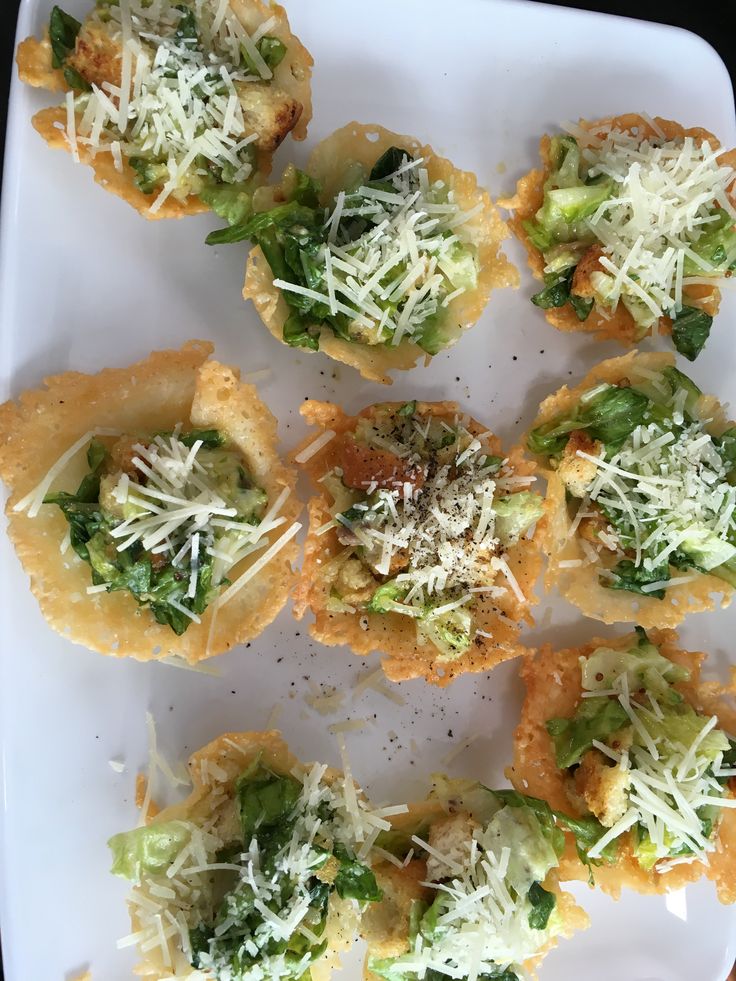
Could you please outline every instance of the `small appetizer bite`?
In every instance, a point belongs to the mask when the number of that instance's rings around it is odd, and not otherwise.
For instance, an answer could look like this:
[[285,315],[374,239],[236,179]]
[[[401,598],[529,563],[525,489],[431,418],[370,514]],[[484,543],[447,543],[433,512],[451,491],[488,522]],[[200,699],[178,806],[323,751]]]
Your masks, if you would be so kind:
[[566,126],[564,135],[541,138],[542,170],[534,170],[519,181],[516,196],[503,204],[515,210],[511,226],[528,251],[531,270],[546,285],[531,301],[543,309],[549,322],[562,331],[584,330],[631,345],[650,333],[671,333],[674,346],[686,359],[695,360],[706,341],[720,301],[719,282],[730,275],[736,261],[735,151],[723,152],[714,136],[702,128],[686,129],[673,121],[633,114]]
[[727,422],[716,398],[706,395],[675,366],[672,354],[632,354],[600,363],[571,391],[565,386],[544,401],[526,443],[547,468],[549,523],[545,544],[549,559],[545,584],[558,590],[585,614],[608,623],[635,622],[645,627],[678,625],[688,613],[714,608],[713,594],[722,594],[722,605],[729,603],[736,580],[736,426]]
[[596,817],[607,831],[586,852],[587,869],[570,850],[562,861],[561,880],[593,877],[596,885],[617,897],[624,886],[645,893],[664,893],[704,876],[714,881],[721,902],[736,902],[736,799],[734,783],[736,756],[736,713],[727,705],[719,685],[700,682],[700,668],[707,655],[679,649],[674,631],[637,632],[611,641],[597,638],[580,648],[555,652],[548,646],[521,666],[527,693],[515,739],[515,762],[508,774],[517,788],[545,799],[553,807],[574,817]]
[[494,287],[518,285],[518,274],[498,248],[508,231],[485,190],[479,188],[474,175],[458,169],[413,138],[401,136],[379,127],[351,123],[321,142],[311,154],[305,173],[289,167],[280,185],[259,191],[254,201],[255,214],[237,226],[210,234],[209,244],[250,240],[255,244],[248,258],[244,290],[273,336],[291,346],[324,353],[359,370],[368,379],[390,384],[388,370],[412,368],[421,356],[428,358],[455,343],[479,318]]
[[[378,837],[379,846],[393,853],[395,865],[385,860],[374,868],[384,898],[365,911],[360,929],[368,944],[366,977],[398,981],[482,978],[515,981],[529,977],[546,952],[562,938],[588,925],[587,916],[558,885],[558,867],[567,839],[559,821],[545,803],[510,790],[493,791],[476,782],[436,777],[429,800],[409,807],[409,813],[396,819],[394,830]],[[595,819],[569,824],[580,825],[584,839],[604,831]]]
[[0,475],[11,492],[6,509],[10,536],[46,619],[60,634],[101,653],[147,659],[177,655],[193,663],[260,634],[284,606],[293,578],[291,564],[296,560],[299,504],[293,491],[296,476],[278,458],[276,422],[252,386],[241,383],[235,370],[208,359],[213,349],[210,343],[193,341],[178,351],[157,352],[133,366],[87,375],[71,372],[45,379],[45,388],[23,393],[18,400],[0,405]]
[[304,139],[311,116],[311,56],[290,30],[284,8],[259,0],[155,0],[107,0],[98,3],[82,23],[55,5],[52,10],[47,34],[41,40],[31,37],[19,44],[17,62],[21,80],[37,87],[66,92],[65,104],[37,112],[32,124],[50,146],[68,150],[76,161],[91,165],[98,183],[124,199],[148,219],[181,217],[211,209],[229,221],[239,221],[249,212],[252,191],[260,175],[269,172],[272,154],[290,131],[295,139]]
[[522,652],[518,639],[520,622],[531,622],[532,588],[541,566],[537,523],[543,514],[543,499],[529,489],[535,479],[534,468],[516,447],[506,457],[497,438],[459,410],[455,403],[380,403],[351,418],[333,404],[308,401],[300,412],[322,431],[294,456],[310,475],[317,493],[309,503],[310,526],[300,580],[295,593],[294,612],[300,618],[309,608],[315,616],[310,633],[325,645],[349,644],[357,655],[380,650],[386,675],[394,682],[418,677],[445,686],[461,673],[484,671]]
[[147,825],[114,836],[108,841],[114,858],[112,872],[134,883],[128,902],[133,932],[120,945],[136,945],[143,959],[136,972],[144,976],[189,981],[259,981],[278,978],[326,981],[355,938],[360,910],[382,896],[371,868],[373,844],[380,831],[390,826],[385,817],[405,807],[376,810],[369,805],[350,777],[319,763],[303,765],[291,753],[277,731],[225,734],[194,754],[188,764],[194,788],[187,799],[158,813]]

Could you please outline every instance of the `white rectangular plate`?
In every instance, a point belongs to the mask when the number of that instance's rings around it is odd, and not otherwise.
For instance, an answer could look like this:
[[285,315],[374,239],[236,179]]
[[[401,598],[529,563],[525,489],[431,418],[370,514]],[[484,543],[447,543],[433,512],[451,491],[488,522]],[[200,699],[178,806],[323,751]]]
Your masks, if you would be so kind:
[[[354,769],[376,799],[419,797],[444,756],[468,736],[482,735],[451,766],[451,772],[501,784],[522,696],[515,662],[438,692],[419,682],[402,685],[403,708],[370,691],[353,703],[349,693],[364,665],[342,649],[321,649],[287,610],[255,643],[210,662],[218,677],[98,656],[65,641],[46,626],[6,537],[0,538],[0,700],[4,798],[1,865],[3,946],[7,981],[61,979],[90,964],[95,981],[129,978],[135,954],[116,951],[115,940],[128,932],[124,883],[108,875],[107,837],[136,824],[133,779],[146,760],[144,715],[152,710],[167,757],[181,758],[224,731],[263,727],[274,704],[282,705],[281,727],[300,757],[338,762],[326,724],[347,717],[370,719],[368,729],[348,736]],[[702,40],[674,29],[510,0],[434,0],[290,0],[292,27],[314,55],[314,118],[306,146],[282,148],[276,170],[293,156],[300,163],[315,142],[353,118],[417,136],[479,176],[496,198],[537,161],[537,139],[560,121],[640,110],[711,129],[729,146],[736,142],[730,83],[722,62]],[[207,248],[202,240],[217,221],[208,217],[147,224],[127,205],[101,190],[67,155],[46,148],[29,121],[48,98],[15,82],[12,93],[3,202],[0,367],[3,394],[15,395],[51,373],[123,364],[196,336],[215,340],[219,357],[248,371],[270,366],[273,374],[259,387],[279,419],[283,445],[290,449],[305,432],[297,410],[305,397],[336,399],[352,411],[390,394],[321,356],[308,356],[276,343],[240,297],[245,247]],[[481,322],[453,351],[397,380],[390,397],[454,398],[508,442],[520,437],[544,395],[620,348],[554,331],[527,301],[533,285],[518,247],[507,249],[524,271],[521,291],[495,294]],[[593,918],[592,928],[551,953],[542,970],[543,981],[590,978],[605,981],[723,981],[736,952],[736,912],[720,906],[709,883],[701,883],[667,899],[627,895],[617,904],[581,886],[576,890]],[[731,332],[735,303],[727,294],[710,342],[691,373],[701,385],[727,399],[733,394],[736,349]],[[604,630],[565,605],[541,602],[529,642],[575,643]],[[686,643],[713,653],[713,666],[724,665],[736,625],[736,608],[691,618],[682,633]],[[335,683],[347,693],[345,709],[329,720],[315,714],[303,701],[310,681]],[[42,32],[51,0],[23,0],[18,37]],[[359,950],[346,962],[346,981],[359,979]],[[82,16],[90,0],[66,0],[69,11]],[[125,760],[125,773],[112,772],[110,759]]]

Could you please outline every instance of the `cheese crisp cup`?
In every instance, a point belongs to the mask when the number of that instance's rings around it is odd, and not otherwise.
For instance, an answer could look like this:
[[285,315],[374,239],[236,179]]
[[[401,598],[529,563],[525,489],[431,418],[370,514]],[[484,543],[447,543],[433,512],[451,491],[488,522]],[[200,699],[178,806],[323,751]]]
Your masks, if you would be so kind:
[[473,174],[458,169],[418,141],[378,127],[351,123],[321,142],[311,154],[305,172],[289,168],[279,186],[259,190],[254,200],[255,213],[239,225],[211,234],[206,241],[213,244],[251,240],[254,244],[248,259],[244,291],[273,335],[288,345],[310,351],[320,350],[334,359],[357,368],[365,378],[389,384],[388,371],[409,368],[454,344],[480,317],[494,287],[518,285],[518,273],[498,249],[508,230]]
[[519,181],[516,196],[502,204],[513,209],[512,228],[527,249],[531,270],[546,285],[531,298],[558,330],[587,331],[631,345],[650,333],[671,333],[673,345],[685,357],[694,361],[705,343],[720,301],[719,283],[730,276],[736,262],[736,201],[734,194],[736,151],[724,152],[713,135],[701,128],[686,129],[674,121],[634,114],[565,126],[564,134],[541,138],[542,170],[534,170]]
[[76,161],[91,165],[98,183],[128,202],[148,219],[179,217],[212,209],[230,222],[249,214],[252,190],[270,169],[272,154],[288,134],[303,140],[311,115],[311,56],[290,30],[284,8],[257,0],[190,0],[123,0],[98,3],[81,23],[57,6],[52,9],[47,35],[41,40],[29,37],[18,46],[17,61],[21,81],[66,94],[64,104],[37,112],[32,124],[50,146],[66,149]]
[[378,403],[351,418],[335,405],[308,401],[300,411],[322,431],[295,454],[295,460],[307,470],[317,492],[309,504],[310,525],[300,581],[295,594],[295,615],[300,618],[309,609],[316,615],[311,634],[326,645],[347,643],[357,655],[380,650],[386,676],[395,681],[418,677],[445,686],[461,673],[483,671],[522,652],[518,639],[520,622],[531,621],[532,588],[540,569],[539,539],[542,533],[543,501],[532,489],[535,469],[516,448],[505,456],[496,437],[450,402]]
[[90,375],[71,372],[46,379],[44,386],[0,407],[0,475],[9,488],[8,531],[46,619],[61,634],[100,653],[148,659],[175,655],[193,663],[256,636],[284,606],[293,577],[300,505],[293,492],[295,476],[278,458],[276,422],[252,386],[241,383],[235,370],[207,358],[214,348],[207,342],[189,342],[179,351],[161,351],[134,365]]
[[407,809],[403,806],[374,809],[350,777],[319,763],[304,765],[293,756],[277,731],[226,734],[195,753],[188,763],[194,789],[186,800],[161,812],[143,826],[114,836],[109,843],[113,856],[113,872],[133,883],[129,899],[132,933],[119,944],[137,946],[142,959],[135,972],[144,976],[184,981],[262,981],[265,977],[292,981],[328,981],[342,951],[348,950],[356,936],[359,912],[382,896],[371,868],[375,838],[389,824],[385,817]]
[[595,819],[576,822],[554,813],[543,801],[509,790],[491,790],[472,780],[453,780],[437,774],[429,800],[410,806],[408,813],[392,819],[392,830],[380,835],[377,842],[388,859],[374,866],[383,899],[365,910],[360,930],[368,945],[365,976],[372,981],[418,981],[427,977],[440,981],[475,977],[512,981],[528,978],[545,954],[563,938],[588,925],[587,915],[559,885],[559,865],[571,826],[576,828],[584,847],[604,831]]
[[727,422],[716,398],[703,394],[694,382],[675,367],[672,354],[631,354],[599,364],[577,387],[561,389],[543,402],[526,442],[545,468],[548,485],[549,526],[545,544],[549,559],[545,584],[558,590],[585,614],[608,623],[627,621],[647,627],[678,625],[688,613],[712,608],[719,593],[724,606],[730,600],[736,580],[736,426]]
[[538,796],[573,820],[599,820],[606,832],[585,851],[568,850],[561,860],[561,879],[587,878],[616,897],[623,887],[650,894],[675,890],[703,876],[714,882],[721,902],[736,902],[736,798],[733,791],[736,762],[736,715],[723,696],[733,691],[700,680],[700,669],[707,655],[680,650],[674,631],[637,631],[614,640],[594,639],[580,648],[555,652],[548,646],[521,666],[527,693],[516,734],[514,764],[507,773],[520,791]]

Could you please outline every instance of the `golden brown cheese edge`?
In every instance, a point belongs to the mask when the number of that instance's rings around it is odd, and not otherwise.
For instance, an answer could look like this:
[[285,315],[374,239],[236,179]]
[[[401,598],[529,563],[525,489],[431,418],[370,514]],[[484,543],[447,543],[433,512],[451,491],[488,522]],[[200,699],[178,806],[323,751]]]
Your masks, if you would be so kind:
[[[500,250],[501,243],[508,234],[508,230],[486,191],[480,187],[474,174],[459,169],[413,137],[396,134],[378,125],[367,125],[351,122],[328,137],[314,148],[305,171],[322,184],[324,204],[328,204],[342,187],[345,171],[351,163],[360,163],[369,169],[390,146],[402,146],[415,156],[424,158],[431,181],[442,180],[454,190],[457,202],[464,211],[481,204],[482,210],[467,226],[477,250],[480,269],[477,288],[450,301],[447,314],[458,326],[453,343],[480,318],[493,289],[508,286],[518,287],[518,272]],[[389,371],[410,369],[422,358],[427,364],[431,358],[417,344],[405,339],[397,345],[373,346],[351,342],[336,336],[326,327],[320,333],[320,350],[332,359],[356,368],[365,379],[391,385]],[[251,250],[247,262],[243,296],[252,300],[260,317],[272,335],[283,344],[283,327],[290,310],[280,291],[273,284],[274,276],[259,246]]]
[[[528,265],[536,279],[543,280],[544,261],[542,253],[531,243],[522,222],[532,220],[543,203],[544,184],[551,170],[550,153],[550,137],[546,135],[540,139],[540,154],[543,168],[531,171],[518,180],[514,196],[498,203],[514,212],[508,224],[527,252]],[[627,347],[638,342],[638,328],[630,313],[620,302],[614,313],[604,316],[594,308],[585,321],[580,321],[570,305],[543,311],[548,322],[561,331],[594,333],[598,340],[616,340]],[[593,121],[579,120],[578,126],[593,132],[602,126],[611,125],[617,130],[629,132],[636,128],[643,138],[658,136],[650,121],[635,113],[627,114]],[[655,124],[668,140],[691,136],[698,144],[706,140],[715,148],[721,145],[710,132],[700,127],[685,128],[675,121],[655,117]],[[701,285],[688,288],[688,296],[712,316],[716,315],[720,301],[720,292],[716,286]],[[722,153],[719,159],[730,166],[736,166],[736,150]],[[671,319],[662,317],[657,331],[665,335],[671,332]]]
[[[277,21],[271,32],[287,45],[287,54],[274,72],[273,82],[302,106],[301,113],[290,134],[295,140],[304,140],[312,116],[311,75],[313,60],[306,48],[291,31],[285,9],[271,0],[230,0],[230,4],[246,28],[252,31],[261,22],[273,16]],[[119,172],[110,153],[92,153],[86,145],[79,143],[76,149],[80,162],[92,168],[96,182],[106,190],[123,199],[148,220],[180,218],[209,211],[209,207],[197,196],[190,196],[182,202],[170,196],[154,213],[150,209],[156,195],[143,193],[136,185],[136,173],[125,159]],[[27,84],[54,92],[70,91],[61,70],[53,68],[51,48],[47,33],[40,39],[29,37],[19,43],[16,56],[19,78]],[[51,148],[72,152],[66,135],[67,109],[62,105],[40,110],[33,118],[33,126]],[[270,171],[272,154],[260,153],[253,181],[254,188]],[[77,126],[82,117],[77,114]]]
[[[282,463],[277,451],[277,423],[252,386],[240,382],[237,371],[208,359],[213,347],[208,342],[192,341],[177,351],[157,352],[129,367],[104,370],[93,376],[72,371],[45,379],[45,388],[23,392],[17,400],[0,405],[0,475],[11,493],[6,508],[8,532],[47,622],[64,637],[104,654],[148,660],[175,655],[191,663],[229,649],[259,634],[284,606],[295,577],[292,568],[299,550],[293,540],[222,608],[215,603],[179,638],[168,626],[160,624],[126,592],[86,594],[91,581],[89,566],[68,549],[63,555],[59,548],[69,526],[58,507],[44,505],[35,518],[13,510],[15,504],[39,483],[64,450],[92,428],[110,429],[122,433],[150,433],[169,430],[179,423],[196,428],[216,428],[225,432],[247,462],[255,482],[267,492],[270,503],[287,487],[292,490],[282,510],[288,522],[268,535],[273,542],[297,517],[302,507],[294,492],[296,473]],[[66,488],[75,487],[87,469],[81,452],[57,481]],[[230,572],[233,581],[254,559],[246,559]]]
[[[560,566],[564,561],[588,561],[578,536],[570,533],[571,523],[564,484],[554,470],[542,469],[547,482],[547,519],[544,547],[548,560],[544,586],[551,591],[555,586],[562,596],[588,616],[606,623],[627,622],[649,627],[675,627],[690,613],[714,609],[719,595],[721,606],[729,605],[734,589],[716,576],[699,574],[695,580],[668,588],[666,597],[662,600],[610,589],[600,585],[596,562],[573,567]],[[535,428],[572,409],[585,391],[602,382],[614,384],[624,378],[634,383],[647,378],[644,373],[659,372],[675,363],[674,353],[642,353],[633,351],[621,357],[603,361],[591,370],[579,384],[571,388],[564,386],[544,400],[531,429]],[[698,405],[701,418],[712,420],[708,427],[714,433],[722,432],[729,425],[716,398],[705,394]]]
[[[537,655],[524,658],[520,673],[526,689],[520,721],[514,735],[514,763],[507,771],[508,777],[519,792],[544,799],[554,809],[580,817],[566,794],[564,773],[557,767],[552,740],[546,730],[546,722],[553,717],[571,717],[580,701],[582,689],[579,658],[589,656],[600,646],[624,648],[631,642],[631,634],[615,639],[594,638],[580,647],[556,651],[546,644]],[[677,865],[665,874],[643,870],[634,858],[629,835],[625,837],[621,855],[615,864],[594,867],[595,886],[618,899],[624,887],[642,893],[662,893],[675,890],[704,876],[713,881],[721,903],[736,902],[736,810],[724,807],[718,835],[720,848],[710,856],[708,866],[698,863]],[[706,654],[681,650],[675,631],[652,629],[648,636],[666,658],[691,670],[690,681],[676,685],[689,703],[700,712],[717,715],[721,726],[728,731],[736,731],[736,713],[724,700],[723,695],[733,690],[699,680]],[[561,881],[575,880],[588,881],[589,874],[569,842],[561,863]]]
[[[478,627],[491,634],[492,638],[476,637],[470,651],[453,661],[442,661],[429,645],[417,645],[415,624],[402,614],[354,613],[332,613],[327,608],[330,595],[329,568],[345,550],[333,528],[320,536],[316,531],[330,519],[331,497],[318,479],[335,465],[340,439],[355,429],[359,416],[348,416],[337,405],[309,400],[300,410],[307,422],[320,428],[295,453],[295,457],[322,432],[331,429],[337,434],[324,448],[301,465],[311,479],[314,493],[308,504],[309,529],[299,581],[294,594],[294,612],[299,619],[310,609],[315,619],[309,630],[314,638],[329,646],[347,644],[355,655],[363,656],[375,651],[382,653],[384,673],[392,682],[421,677],[433,684],[445,686],[461,674],[486,671],[505,660],[519,656],[524,650],[519,640],[520,624],[533,622],[529,608],[536,600],[533,589],[541,568],[541,556],[538,539],[543,536],[544,518],[540,519],[533,539],[523,538],[507,552],[509,565],[528,603],[521,604],[510,589],[494,602],[479,600],[476,612]],[[416,411],[452,421],[461,413],[455,402],[419,403]],[[516,446],[507,454],[514,472],[520,475],[534,475],[535,467]],[[473,434],[487,433],[487,429],[473,419],[466,424]],[[493,454],[502,455],[500,441],[493,435],[489,441]],[[399,408],[402,403],[381,403]],[[368,407],[361,415],[370,413],[373,407]]]

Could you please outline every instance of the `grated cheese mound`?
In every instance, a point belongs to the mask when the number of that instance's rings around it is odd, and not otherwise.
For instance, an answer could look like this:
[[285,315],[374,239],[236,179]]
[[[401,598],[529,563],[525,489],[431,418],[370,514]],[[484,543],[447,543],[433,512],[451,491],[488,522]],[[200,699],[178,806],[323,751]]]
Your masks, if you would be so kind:
[[[328,767],[317,762],[304,771],[291,773],[303,786],[294,808],[289,837],[267,863],[256,835],[240,853],[223,858],[219,853],[232,843],[232,825],[228,816],[233,797],[225,784],[228,774],[210,760],[203,759],[203,781],[210,786],[210,804],[206,816],[182,822],[184,843],[167,869],[156,874],[142,874],[128,898],[137,929],[117,943],[119,948],[136,945],[143,954],[155,951],[173,976],[188,980],[213,977],[224,981],[260,981],[303,976],[312,958],[308,950],[301,962],[290,951],[277,951],[283,941],[301,933],[311,947],[320,944],[314,932],[320,925],[311,921],[315,872],[324,864],[325,852],[340,846],[363,862],[369,856],[379,832],[390,829],[389,816],[406,808],[372,809],[361,796],[348,772],[333,782],[324,778]],[[243,943],[240,952],[247,964],[235,972],[230,959],[215,947],[199,953],[199,971],[193,967],[192,934],[200,924],[209,923],[222,906],[224,888],[227,911],[217,924],[216,935],[222,938],[230,927],[240,922],[239,903],[256,909],[262,918],[260,926]]]
[[[660,423],[647,423],[636,427],[617,452],[596,456],[577,450],[577,455],[595,465],[595,476],[586,488],[589,499],[600,506],[613,522],[616,530],[608,532],[609,546],[632,552],[636,567],[642,566],[647,572],[666,569],[674,553],[681,549],[692,552],[694,565],[707,571],[732,559],[736,554],[736,548],[732,543],[736,535],[736,488],[728,482],[729,469],[706,429],[707,419],[664,428]],[[644,592],[652,592],[667,586],[671,579],[644,585]]]
[[502,807],[485,826],[473,828],[470,838],[453,837],[451,850],[437,848],[417,837],[413,841],[429,855],[434,874],[424,885],[434,891],[434,899],[442,900],[431,939],[418,933],[412,950],[395,961],[398,976],[424,977],[427,972],[436,972],[443,977],[466,979],[498,975],[499,971],[510,970],[524,977],[522,964],[537,955],[559,931],[560,919],[554,910],[544,929],[533,928],[528,921],[532,907],[527,894],[533,883],[544,880],[548,871],[557,865],[556,853],[544,837],[534,815],[525,819],[517,808]]
[[[326,214],[325,227],[329,227],[328,242],[320,247],[319,260],[324,269],[325,293],[280,279],[273,282],[281,290],[308,296],[325,304],[332,315],[342,313],[350,317],[350,339],[371,345],[387,343],[395,345],[420,333],[426,323],[436,317],[451,300],[476,285],[478,269],[476,256],[464,228],[482,208],[482,204],[464,213],[456,202],[454,192],[442,181],[430,182],[423,158],[412,160],[405,156],[403,164],[383,181],[391,185],[391,191],[364,185],[351,192],[338,192],[333,210]],[[352,229],[363,218],[368,227],[356,238]]]
[[[401,434],[397,429],[387,438],[373,428],[368,441],[391,450],[405,465],[421,467],[425,478],[419,487],[406,480],[396,480],[393,487],[366,486],[366,500],[354,507],[359,516],[348,522],[340,513],[335,518],[342,527],[341,540],[361,544],[363,558],[380,577],[391,577],[398,595],[383,602],[383,609],[417,619],[418,632],[456,611],[466,648],[472,638],[469,609],[482,596],[499,597],[511,588],[521,602],[527,601],[505,558],[505,551],[521,532],[499,538],[498,500],[502,497],[513,500],[512,492],[531,485],[535,477],[514,475],[507,461],[490,456],[487,440],[472,435],[459,417],[452,426],[442,424],[447,443],[430,462],[417,450],[413,438],[426,439],[432,420],[416,416]],[[453,643],[455,651],[462,641],[458,637]]]
[[[673,140],[641,139],[635,135],[611,128],[598,138],[589,133],[580,154],[588,169],[588,176],[610,178],[615,182],[614,196],[603,203],[584,222],[603,246],[604,254],[599,261],[607,276],[597,284],[593,273],[592,283],[603,296],[606,305],[615,309],[620,299],[630,306],[638,322],[649,325],[662,316],[674,317],[683,307],[683,289],[704,277],[719,276],[713,264],[695,252],[692,247],[717,219],[713,210],[717,205],[736,223],[736,211],[728,193],[736,179],[736,171],[718,162],[719,151],[706,140],[699,144],[691,137]],[[697,276],[684,275],[686,260],[697,268]]]
[[199,572],[205,555],[212,558],[212,587],[220,586],[230,569],[252,553],[265,547],[268,542],[268,533],[285,523],[285,518],[276,516],[288,491],[281,495],[257,524],[244,521],[236,500],[230,500],[224,495],[217,469],[217,460],[208,455],[201,440],[196,440],[190,448],[182,442],[176,432],[168,436],[156,435],[149,445],[134,444],[132,464],[141,475],[141,482],[131,479],[128,473],[122,472],[112,492],[112,497],[126,517],[108,531],[121,553],[138,542],[153,555],[162,554],[170,560],[173,567],[189,578],[188,597],[196,596]]
[[[107,81],[75,96],[66,134],[73,148],[83,143],[92,152],[111,152],[122,168],[122,158],[143,158],[145,162],[160,163],[166,175],[149,210],[155,213],[170,195],[182,199],[197,193],[215,171],[227,184],[245,181],[253,172],[252,145],[259,136],[247,127],[238,87],[272,79],[272,73],[254,43],[264,32],[265,23],[251,38],[226,0],[197,0],[185,9],[167,0],[120,0],[119,4],[102,5],[84,22],[107,35],[120,57],[120,79],[117,85]],[[188,36],[184,29],[191,14],[195,14],[197,37]],[[242,58],[244,51],[256,71]]]
[[[628,804],[625,812],[588,852],[590,859],[598,858],[607,845],[635,826],[644,830],[648,838],[645,854],[648,864],[656,863],[657,872],[665,872],[675,864],[707,860],[708,854],[718,848],[716,830],[719,808],[736,806],[736,799],[725,795],[724,786],[718,779],[730,776],[732,771],[724,765],[724,749],[714,753],[705,751],[705,738],[721,735],[724,747],[729,742],[718,728],[718,717],[697,716],[702,726],[691,742],[685,743],[673,737],[672,728],[664,725],[667,709],[650,690],[643,698],[630,689],[629,675],[625,672],[614,680],[606,697],[616,697],[629,718],[633,729],[633,742],[629,750],[617,751],[597,741],[593,744],[622,771],[625,779]],[[710,811],[709,824],[704,824],[704,808]]]

